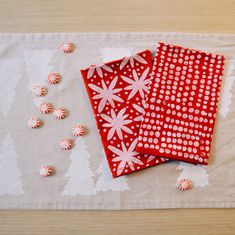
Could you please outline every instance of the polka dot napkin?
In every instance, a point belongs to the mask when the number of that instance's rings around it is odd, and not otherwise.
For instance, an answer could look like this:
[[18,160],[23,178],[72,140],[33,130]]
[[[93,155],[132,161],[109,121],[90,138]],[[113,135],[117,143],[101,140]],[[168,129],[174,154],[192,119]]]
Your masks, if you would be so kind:
[[146,100],[145,112],[143,118],[138,138],[137,151],[142,153],[155,155],[188,162],[207,165],[211,146],[213,132],[215,121],[217,105],[221,83],[224,61],[224,57],[220,55],[214,55],[177,46],[168,45],[163,43],[160,43],[155,57],[151,76],[152,76],[149,93]]
[[141,120],[144,109],[144,99],[148,89],[148,85],[150,81],[149,75],[152,68],[152,56],[151,52],[147,50],[130,57],[104,64],[90,67],[81,71],[87,90],[96,120],[98,129],[100,134],[107,158],[113,177],[119,176],[143,169],[150,166],[156,165],[165,161],[165,159],[147,155],[136,152],[137,139]]

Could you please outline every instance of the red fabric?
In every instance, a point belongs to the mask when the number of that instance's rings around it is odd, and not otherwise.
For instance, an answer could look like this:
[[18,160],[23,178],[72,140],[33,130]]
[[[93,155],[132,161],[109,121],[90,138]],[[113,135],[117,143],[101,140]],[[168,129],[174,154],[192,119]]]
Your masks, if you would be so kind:
[[113,177],[115,177],[133,172],[151,166],[156,165],[166,160],[164,159],[137,153],[135,150],[137,142],[137,137],[143,112],[144,98],[147,92],[150,79],[149,76],[152,66],[152,57],[151,52],[147,50],[130,57],[125,57],[124,59],[96,66],[92,66],[86,69],[81,71],[87,90],[96,120],[98,129],[101,137],[107,158]]
[[150,90],[146,100],[146,107],[139,134],[137,151],[143,153],[166,157],[172,159],[207,165],[211,146],[212,137],[215,121],[216,111],[223,70],[224,61],[224,57],[220,55],[214,55],[177,46],[168,45],[160,43],[154,60]]

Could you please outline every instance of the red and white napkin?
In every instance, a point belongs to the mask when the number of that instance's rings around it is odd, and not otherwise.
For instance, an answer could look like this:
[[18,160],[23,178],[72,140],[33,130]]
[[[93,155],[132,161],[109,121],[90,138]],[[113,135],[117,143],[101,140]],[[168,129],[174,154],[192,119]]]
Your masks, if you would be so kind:
[[220,55],[214,55],[203,52],[166,44],[160,43],[153,63],[152,76],[149,93],[146,100],[145,110],[138,138],[138,142],[136,151],[141,153],[150,154],[188,162],[207,165],[211,146],[213,131],[215,123],[216,112],[223,70],[224,61],[224,57]]
[[100,134],[105,151],[112,175],[115,177],[137,171],[164,162],[165,158],[160,158],[136,152],[136,148],[139,129],[144,109],[145,96],[147,93],[150,80],[149,76],[152,68],[152,56],[151,51],[147,50],[132,56],[123,58],[123,59],[96,66],[92,66],[86,69],[81,71],[86,87],[96,120],[98,129]]

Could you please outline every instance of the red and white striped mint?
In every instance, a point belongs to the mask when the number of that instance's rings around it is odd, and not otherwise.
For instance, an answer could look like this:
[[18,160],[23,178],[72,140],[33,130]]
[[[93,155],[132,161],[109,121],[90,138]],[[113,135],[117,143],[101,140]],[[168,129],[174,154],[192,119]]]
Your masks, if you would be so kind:
[[61,108],[55,108],[53,114],[54,118],[57,119],[61,119],[65,118],[66,114],[66,113],[65,109],[64,109],[60,107]]
[[72,129],[72,134],[75,136],[80,136],[84,135],[84,129],[81,125],[77,124],[75,124]]
[[33,129],[37,128],[41,125],[41,121],[37,118],[35,117],[33,117],[29,119],[28,122],[28,126]]
[[54,72],[50,72],[50,74],[49,72],[47,77],[48,83],[53,84],[57,84],[60,80],[59,74]]
[[191,187],[191,181],[187,179],[180,179],[177,183],[178,189],[182,191],[185,191],[190,189]]
[[44,102],[40,104],[39,107],[39,111],[43,114],[47,114],[51,112],[51,105],[49,103],[45,102]]
[[73,48],[73,44],[70,42],[63,42],[62,44],[61,42],[60,48],[63,53],[68,53],[72,52]]
[[45,165],[41,167],[40,170],[40,176],[43,177],[47,177],[51,175],[55,172],[54,168],[50,167],[52,166]]
[[63,140],[62,138],[59,144],[61,149],[64,150],[68,150],[72,148],[72,140],[67,138],[63,138]]
[[40,85],[34,85],[33,88],[33,94],[36,96],[45,96],[47,92],[47,89],[44,87]]

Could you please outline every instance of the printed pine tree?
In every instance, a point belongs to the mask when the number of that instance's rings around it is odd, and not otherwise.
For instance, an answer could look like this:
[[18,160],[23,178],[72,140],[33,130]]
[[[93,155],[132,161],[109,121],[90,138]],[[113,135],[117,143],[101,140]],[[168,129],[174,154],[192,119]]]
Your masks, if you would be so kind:
[[89,162],[90,156],[87,150],[84,139],[81,137],[76,139],[74,148],[71,150],[71,154],[70,156],[71,162],[67,172],[64,177],[68,178],[68,180],[65,186],[63,193],[63,195],[73,196],[80,195],[91,195],[95,193],[94,188],[93,175]]
[[103,150],[100,155],[100,157],[102,160],[97,170],[97,174],[99,174],[99,177],[96,183],[95,189],[97,192],[100,191],[105,192],[109,190],[114,191],[124,191],[129,190],[129,187],[127,183],[127,179],[126,176],[119,177],[114,179],[111,174],[105,155],[104,150]]
[[17,155],[13,141],[10,135],[8,134],[4,139],[0,154],[0,195],[6,195],[4,194],[15,195],[19,195],[24,193],[22,186],[22,182],[21,173],[18,167],[17,160]]
[[208,185],[209,184],[208,179],[208,175],[207,171],[206,166],[190,164],[191,163],[186,163],[180,162],[176,169],[181,171],[179,176],[178,179],[178,180],[184,178],[188,179],[192,181],[194,187],[204,187]]

